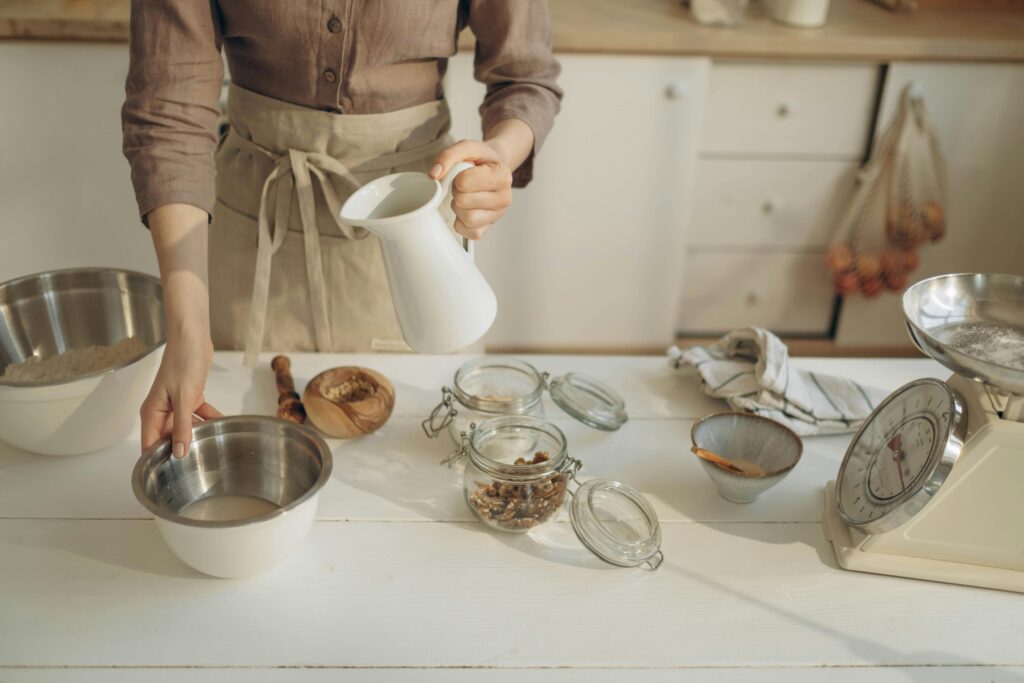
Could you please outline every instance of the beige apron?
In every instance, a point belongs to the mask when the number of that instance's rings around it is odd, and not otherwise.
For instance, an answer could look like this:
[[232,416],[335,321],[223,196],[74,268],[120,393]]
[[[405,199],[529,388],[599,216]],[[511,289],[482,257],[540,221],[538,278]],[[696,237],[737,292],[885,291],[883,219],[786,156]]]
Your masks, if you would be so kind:
[[209,235],[210,329],[216,349],[246,349],[246,364],[254,364],[262,347],[277,351],[342,351],[407,350],[394,312],[378,239],[362,229],[346,226],[338,220],[341,205],[360,184],[397,171],[428,170],[439,151],[451,144],[449,112],[443,100],[383,114],[341,115],[289,104],[231,85],[228,110],[231,126],[217,149],[217,203]]

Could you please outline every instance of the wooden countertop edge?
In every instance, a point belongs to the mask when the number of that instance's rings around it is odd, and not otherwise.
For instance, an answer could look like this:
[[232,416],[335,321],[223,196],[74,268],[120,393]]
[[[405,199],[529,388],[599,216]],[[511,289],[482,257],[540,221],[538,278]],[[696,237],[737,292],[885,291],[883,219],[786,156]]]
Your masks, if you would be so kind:
[[[795,29],[781,26],[760,15],[752,14],[742,28],[719,29],[698,26],[683,8],[669,0],[632,0],[636,4],[625,8],[615,0],[553,0],[551,4],[555,50],[559,53],[683,56],[723,59],[816,60],[827,61],[1024,61],[1024,12],[989,10],[917,13],[921,16],[891,14],[862,0],[833,0],[833,16],[823,29]],[[127,42],[129,31],[128,7],[124,0],[93,1],[77,0],[71,7],[54,2],[27,5],[24,0],[0,0],[0,39],[102,42]],[[459,42],[460,49],[470,49],[474,39],[466,31]]]
[[[812,60],[846,62],[932,61],[987,62],[1024,62],[1024,40],[985,44],[982,49],[975,43],[958,46],[951,45],[940,51],[916,48],[913,43],[894,39],[888,49],[876,44],[865,44],[861,41],[852,41],[849,46],[833,43],[826,50],[814,45],[790,44],[784,47],[766,42],[749,41],[743,48],[723,46],[710,47],[693,44],[676,48],[653,45],[618,46],[566,44],[555,46],[557,54],[594,54],[609,55],[701,57],[726,60],[746,60],[759,59],[789,61],[803,61]],[[128,22],[98,22],[67,20],[16,20],[0,19],[0,40],[114,43],[127,43]],[[462,50],[472,49],[459,45]]]
[[127,42],[129,33],[129,22],[124,20],[59,19],[55,18],[18,18],[0,17],[0,39],[23,40],[49,40],[91,42]]

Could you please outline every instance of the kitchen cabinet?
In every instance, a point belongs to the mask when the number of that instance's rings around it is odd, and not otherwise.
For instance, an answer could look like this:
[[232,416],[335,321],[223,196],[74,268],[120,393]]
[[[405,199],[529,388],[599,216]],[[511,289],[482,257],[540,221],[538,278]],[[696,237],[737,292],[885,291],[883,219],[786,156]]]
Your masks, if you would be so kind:
[[[895,63],[890,67],[881,102],[879,133],[883,130],[895,112],[903,88],[913,82],[920,86],[930,120],[935,127],[948,165],[947,235],[941,242],[920,248],[921,266],[911,276],[911,281],[946,272],[997,272],[1024,274],[1024,195],[1021,183],[1024,169],[1024,64],[935,64]],[[847,297],[842,305],[836,339],[840,346],[889,345],[908,346],[899,296],[887,293],[871,301],[859,296]]]
[[[682,287],[682,272],[701,113],[710,61],[697,58],[560,55],[567,93],[554,130],[536,159],[534,183],[516,194],[511,210],[475,251],[481,268],[496,292],[499,303],[498,317],[486,340],[489,348],[662,349],[673,336],[675,313]],[[472,80],[472,55],[461,54],[450,62],[446,91],[453,111],[455,137],[480,138],[478,108],[484,88]]]
[[758,325],[786,335],[825,338],[831,333],[836,300],[828,271],[824,268],[824,253],[839,220],[853,194],[854,181],[870,135],[880,68],[873,64],[816,64],[716,62],[711,71],[698,163],[693,222],[686,238],[683,289],[677,316],[677,332],[682,336],[715,336],[741,326]]
[[846,64],[715,62],[708,90],[706,123],[701,135],[701,156],[734,155],[745,157],[760,155],[831,157],[860,160],[868,139],[878,83],[878,67],[872,64]]
[[681,316],[686,329],[726,332],[737,327],[755,325],[770,329],[779,334],[806,336],[819,334],[827,327],[832,313],[834,296],[829,275],[822,267],[822,256],[817,253],[738,251],[690,251],[687,260]]
[[729,159],[703,158],[698,163],[695,185],[693,217],[687,239],[690,248],[708,250],[741,248],[745,245],[758,245],[759,250],[796,252],[809,251],[820,253],[830,241],[837,223],[846,209],[860,164],[856,161],[771,159]]

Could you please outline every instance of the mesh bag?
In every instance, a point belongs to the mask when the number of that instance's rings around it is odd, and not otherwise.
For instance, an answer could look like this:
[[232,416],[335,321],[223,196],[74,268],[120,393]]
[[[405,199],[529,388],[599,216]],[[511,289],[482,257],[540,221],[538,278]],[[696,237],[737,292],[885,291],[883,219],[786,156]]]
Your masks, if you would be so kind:
[[877,295],[887,287],[894,291],[901,291],[907,285],[907,275],[918,266],[918,250],[922,245],[941,239],[946,231],[946,170],[936,134],[926,117],[923,98],[908,85],[902,93],[899,107],[889,127],[881,137],[871,158],[858,175],[856,194],[842,219],[829,249],[827,261],[839,294],[851,294],[858,291],[869,297]]

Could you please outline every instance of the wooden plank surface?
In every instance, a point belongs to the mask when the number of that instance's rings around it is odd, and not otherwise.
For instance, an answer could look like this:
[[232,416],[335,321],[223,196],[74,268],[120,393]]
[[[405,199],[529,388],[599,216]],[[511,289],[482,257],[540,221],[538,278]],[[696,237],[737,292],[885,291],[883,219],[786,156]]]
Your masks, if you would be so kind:
[[[849,436],[807,438],[802,462],[785,481],[752,506],[736,506],[719,498],[689,450],[692,419],[728,408],[725,403],[700,394],[692,369],[672,370],[663,358],[639,357],[604,358],[598,357],[526,357],[536,366],[558,374],[568,371],[586,372],[620,389],[632,418],[619,432],[603,433],[577,423],[548,401],[545,413],[566,432],[572,454],[585,462],[581,476],[619,479],[646,493],[664,521],[816,521],[820,516],[820,491],[836,472]],[[380,432],[352,441],[329,439],[335,461],[333,481],[321,494],[319,517],[325,519],[432,521],[468,521],[474,519],[462,500],[460,470],[438,465],[455,447],[446,434],[428,440],[419,427],[464,357],[371,356],[292,354],[294,377],[300,387],[319,371],[334,365],[363,364],[384,372],[396,385],[396,413]],[[137,431],[131,438],[107,451],[70,458],[44,458],[0,444],[0,471],[5,491],[0,497],[0,518],[93,518],[136,519],[148,516],[134,498],[128,481],[139,450]],[[217,352],[206,397],[226,413],[273,414],[277,402],[267,354],[256,371],[243,370],[240,354]],[[933,361],[827,359],[794,359],[798,366],[859,377],[866,383],[891,389],[919,376],[946,376]]]
[[[859,61],[919,60],[1024,61],[1024,13],[1019,10],[925,9],[914,13],[894,14],[866,0],[832,0],[828,25],[819,29],[792,28],[773,22],[761,13],[752,10],[741,29],[722,29],[699,26],[677,0],[550,0],[555,50],[562,52],[668,54],[742,58],[833,59]],[[129,0],[0,0],[0,38],[17,38],[124,41],[128,38]],[[472,47],[471,39],[465,34],[460,47]]]
[[[459,681],[473,679],[559,681],[649,680],[785,681],[1024,681],[1024,596],[846,572],[837,568],[819,524],[822,487],[835,473],[848,436],[807,439],[805,459],[789,478],[752,506],[735,506],[719,499],[687,450],[689,424],[714,402],[699,395],[696,378],[669,368],[663,358],[534,357],[531,361],[547,370],[585,370],[621,388],[634,417],[619,433],[601,433],[558,417],[587,475],[619,478],[647,493],[661,516],[666,562],[658,572],[612,568],[586,553],[565,521],[521,536],[491,533],[472,520],[462,500],[458,473],[436,465],[448,444],[424,438],[417,423],[463,357],[294,355],[297,382],[328,366],[356,362],[379,368],[397,382],[400,412],[379,435],[353,442],[331,442],[337,464],[311,535],[300,551],[267,574],[245,581],[210,580],[175,559],[131,495],[127,480],[139,446],[133,439],[105,453],[71,458],[44,458],[0,446],[0,681],[335,680]],[[208,394],[228,412],[273,407],[269,370],[243,371],[237,354],[217,354]],[[889,388],[921,375],[945,376],[939,365],[917,360],[800,359],[799,364]]]
[[151,521],[6,520],[0,524],[0,659],[4,665],[61,665],[328,666],[655,667],[975,664],[1024,665],[1024,596],[847,572],[834,568],[830,549],[817,524],[665,524],[665,564],[656,572],[616,569],[587,554],[564,523],[536,537],[487,533],[480,524],[317,522],[307,543],[274,571],[247,581],[210,580],[177,562],[161,542]]
[[642,681],[646,683],[677,683],[682,680],[692,683],[903,683],[918,681],[933,683],[1012,683],[1024,680],[1024,667],[972,666],[885,667],[795,667],[763,668],[691,667],[686,669],[630,668],[585,669],[519,668],[512,669],[484,668],[315,668],[307,667],[285,668],[198,669],[192,668],[99,668],[19,669],[0,672],[0,683],[348,683],[475,683],[483,678],[501,683],[567,683],[581,681],[588,683],[621,683],[625,681]]

